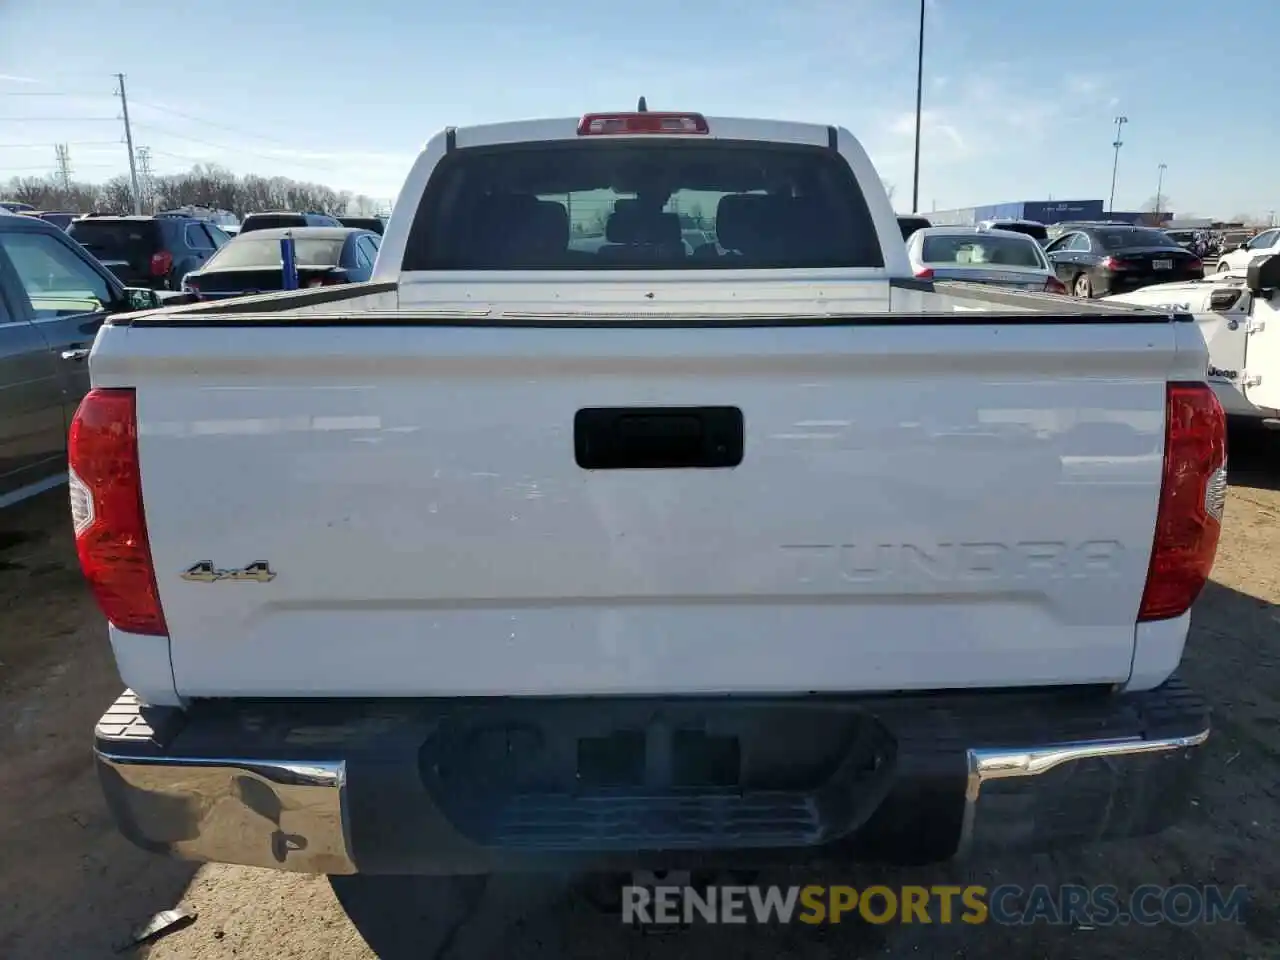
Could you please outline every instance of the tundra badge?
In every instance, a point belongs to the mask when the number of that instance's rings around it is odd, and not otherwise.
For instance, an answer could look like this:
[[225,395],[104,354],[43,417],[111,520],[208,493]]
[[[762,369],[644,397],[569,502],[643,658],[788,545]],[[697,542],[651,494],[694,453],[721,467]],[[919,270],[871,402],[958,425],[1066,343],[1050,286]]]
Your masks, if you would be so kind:
[[182,573],[182,578],[188,581],[206,583],[225,581],[266,583],[274,579],[276,575],[269,567],[269,563],[259,561],[239,569],[218,569],[210,562],[198,562]]

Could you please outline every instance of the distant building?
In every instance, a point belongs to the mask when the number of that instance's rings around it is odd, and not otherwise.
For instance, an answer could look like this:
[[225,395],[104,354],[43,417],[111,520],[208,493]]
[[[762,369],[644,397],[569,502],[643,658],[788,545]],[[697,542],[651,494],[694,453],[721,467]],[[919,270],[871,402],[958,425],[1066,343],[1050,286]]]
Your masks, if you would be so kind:
[[1001,219],[1014,219],[1035,221],[1049,225],[1069,221],[1114,219],[1134,223],[1157,223],[1173,215],[1126,211],[1105,211],[1105,200],[1095,200],[1041,201],[1017,201],[930,212],[925,214],[934,225],[961,225],[972,226],[984,220]]

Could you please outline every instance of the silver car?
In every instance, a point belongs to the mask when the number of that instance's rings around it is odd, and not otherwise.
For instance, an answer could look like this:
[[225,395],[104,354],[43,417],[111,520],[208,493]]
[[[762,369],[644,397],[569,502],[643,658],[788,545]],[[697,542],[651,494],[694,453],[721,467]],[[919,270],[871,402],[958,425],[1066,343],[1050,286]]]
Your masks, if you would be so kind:
[[908,254],[915,275],[920,278],[958,280],[1036,291],[1065,294],[1067,290],[1057,277],[1036,240],[1026,234],[1009,231],[952,226],[918,229],[907,241]]

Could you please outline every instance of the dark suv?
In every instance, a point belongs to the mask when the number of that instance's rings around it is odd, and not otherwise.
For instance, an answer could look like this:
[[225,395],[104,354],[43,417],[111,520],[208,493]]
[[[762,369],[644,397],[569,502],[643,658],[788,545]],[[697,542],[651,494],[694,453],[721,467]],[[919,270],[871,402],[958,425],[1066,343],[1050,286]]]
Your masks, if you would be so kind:
[[127,285],[156,289],[179,290],[185,274],[200,267],[218,249],[230,240],[229,236],[209,222],[193,217],[171,216],[112,216],[90,215],[72,222],[67,232]]
[[338,218],[343,226],[371,231],[380,236],[384,235],[384,221],[379,217],[347,216],[343,216]]
[[325,214],[312,212],[271,211],[248,214],[242,221],[239,233],[244,234],[255,230],[294,227],[339,227],[343,225],[337,218]]

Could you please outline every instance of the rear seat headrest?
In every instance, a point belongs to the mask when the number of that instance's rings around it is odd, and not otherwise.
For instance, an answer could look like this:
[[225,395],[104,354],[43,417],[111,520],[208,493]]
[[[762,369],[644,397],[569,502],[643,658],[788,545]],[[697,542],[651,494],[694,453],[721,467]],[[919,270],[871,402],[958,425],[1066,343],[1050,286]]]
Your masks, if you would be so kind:
[[678,214],[659,212],[643,206],[634,200],[617,200],[606,225],[606,240],[611,243],[626,244],[675,244],[680,242],[681,236]]
[[759,245],[761,236],[767,232],[771,197],[761,194],[731,194],[721,198],[717,205],[716,222],[716,234],[721,245],[727,249],[745,251],[753,249]]
[[800,259],[830,248],[833,219],[818,200],[805,197],[793,197],[758,194],[737,194],[723,196],[717,205],[717,235],[722,246],[749,256],[779,257]]
[[501,260],[519,260],[563,253],[567,248],[570,236],[570,227],[565,206],[553,200],[540,200],[533,195],[502,194],[485,196],[479,200],[474,211],[472,241],[474,254],[484,261]]
[[570,225],[567,211],[564,205],[554,200],[538,200],[535,207],[530,209],[526,228],[541,250],[560,251],[567,249],[570,237]]

